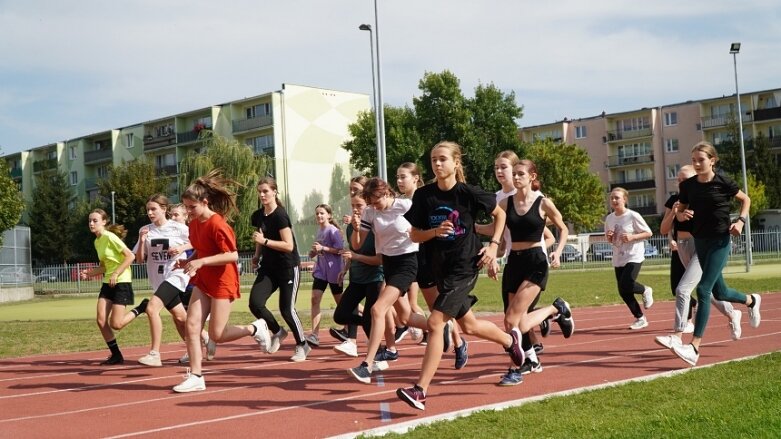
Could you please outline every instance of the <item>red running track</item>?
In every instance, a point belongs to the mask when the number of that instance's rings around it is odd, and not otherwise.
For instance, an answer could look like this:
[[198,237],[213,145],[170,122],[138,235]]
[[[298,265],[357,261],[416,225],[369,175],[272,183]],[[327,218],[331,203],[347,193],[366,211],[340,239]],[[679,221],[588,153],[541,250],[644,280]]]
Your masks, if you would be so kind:
[[[654,336],[667,333],[673,321],[673,302],[659,302],[646,313],[651,326],[637,332],[626,329],[633,319],[624,305],[574,309],[577,330],[569,341],[562,338],[557,328],[544,340],[543,373],[527,375],[523,384],[512,387],[495,386],[508,364],[507,356],[495,345],[468,337],[470,357],[467,367],[458,372],[453,367],[453,353],[446,354],[429,393],[425,412],[414,410],[396,398],[395,389],[415,382],[425,348],[406,340],[399,345],[400,360],[392,363],[390,369],[374,375],[372,385],[359,384],[345,371],[361,361],[335,353],[325,333],[323,347],[313,350],[308,361],[295,364],[286,360],[293,353],[290,338],[275,355],[262,355],[250,338],[218,347],[217,360],[205,363],[207,391],[177,395],[170,388],[180,382],[185,369],[175,362],[184,351],[184,343],[163,346],[163,368],[148,368],[134,362],[147,351],[141,348],[124,348],[125,365],[101,368],[97,363],[105,358],[106,351],[40,356],[0,360],[0,432],[2,437],[51,437],[70,438],[151,436],[156,437],[275,437],[294,438],[349,436],[368,430],[402,429],[419,423],[456,416],[473,410],[514,405],[553,394],[673,373],[688,366],[672,354],[654,343]],[[781,293],[763,294],[761,327],[751,329],[743,306],[743,339],[731,342],[726,319],[713,309],[698,367],[781,350]],[[491,315],[490,320],[501,324],[500,315]]]

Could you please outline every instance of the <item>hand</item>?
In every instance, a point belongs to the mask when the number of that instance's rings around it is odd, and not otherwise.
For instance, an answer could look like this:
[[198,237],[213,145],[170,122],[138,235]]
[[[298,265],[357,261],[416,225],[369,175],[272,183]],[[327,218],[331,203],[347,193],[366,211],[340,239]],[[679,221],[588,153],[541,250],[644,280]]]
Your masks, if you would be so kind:
[[729,229],[729,233],[734,236],[739,236],[742,232],[744,225],[745,224],[741,221],[736,221],[731,224]]
[[678,248],[677,241],[673,240],[670,240],[669,243],[669,248],[671,252],[679,251],[678,250]]
[[149,231],[149,226],[145,226],[141,228],[139,232],[139,241],[141,241],[143,242],[148,235]]
[[352,225],[355,230],[359,230],[360,228],[361,214],[359,210],[355,209],[353,213],[351,221]]
[[346,225],[350,223],[351,221],[351,216],[349,215],[343,215],[342,222]]
[[314,242],[312,246],[312,251],[313,251],[318,254],[322,254],[324,250],[325,247],[321,244],[318,242]]
[[448,220],[444,220],[436,229],[436,236],[444,238],[454,234],[454,226],[452,222]]
[[118,277],[118,273],[115,272],[111,274],[109,281],[109,286],[112,287],[116,286]]
[[183,268],[186,274],[191,277],[195,276],[198,269],[204,265],[201,259],[195,259],[187,262]]
[[265,237],[262,231],[255,231],[252,236],[253,242],[257,244],[264,244],[265,240]]
[[614,231],[612,230],[610,230],[606,232],[606,239],[610,242],[612,242],[614,234]]
[[168,250],[168,254],[171,256],[177,256],[182,253],[182,250],[178,247],[173,247]]
[[482,247],[478,253],[479,259],[477,264],[478,268],[489,267],[496,263],[496,249],[494,248],[492,249],[490,245],[486,247]]
[[340,253],[340,254],[344,260],[346,262],[351,260],[353,255],[351,251],[347,250],[342,250]]
[[89,276],[88,274],[90,270],[84,269],[80,271],[79,274],[80,279],[85,280],[87,280]]
[[337,284],[342,285],[344,280],[345,272],[340,272],[337,277]]
[[694,216],[694,212],[689,209],[687,209],[682,212],[676,212],[676,219],[680,222],[682,222],[690,220]]
[[560,255],[556,252],[554,251],[549,254],[549,258],[550,264],[551,267],[556,268],[560,267],[561,263],[560,262]]
[[626,233],[622,233],[620,237],[620,241],[624,243],[628,243],[632,241],[633,235],[631,234]]

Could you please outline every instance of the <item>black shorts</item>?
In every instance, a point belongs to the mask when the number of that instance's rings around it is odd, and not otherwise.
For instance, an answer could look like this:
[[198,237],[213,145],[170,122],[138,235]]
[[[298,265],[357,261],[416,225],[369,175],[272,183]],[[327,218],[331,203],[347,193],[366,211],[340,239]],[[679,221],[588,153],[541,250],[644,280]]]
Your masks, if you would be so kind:
[[313,282],[312,289],[315,290],[325,291],[326,287],[330,287],[330,289],[333,295],[339,295],[343,293],[343,286],[336,283],[330,283],[325,280],[317,278],[314,278]]
[[416,279],[421,289],[427,289],[436,286],[436,281],[434,277],[431,269],[427,266],[424,251],[420,250],[417,254],[418,264]]
[[459,319],[465,315],[477,301],[477,297],[469,294],[475,286],[479,275],[475,274],[467,277],[449,277],[438,284],[439,293],[433,305],[433,309],[441,312],[446,315]]
[[529,249],[510,252],[507,263],[504,268],[502,279],[502,289],[503,293],[515,294],[524,281],[528,281],[540,287],[541,291],[545,290],[548,278],[549,266],[545,255],[541,247],[534,247]]
[[169,311],[174,308],[178,305],[182,303],[181,296],[183,292],[170,283],[165,280],[158,288],[153,295],[159,298],[165,307]]
[[396,256],[390,256],[382,255],[383,270],[386,284],[397,288],[401,292],[401,296],[405,296],[412,283],[416,278],[418,265],[417,264],[417,253],[407,253]]
[[188,284],[184,291],[180,293],[180,300],[186,310],[188,309],[190,300],[192,295],[192,292],[194,288],[194,284]]
[[114,304],[121,305],[134,305],[134,295],[132,287],[132,283],[128,282],[116,283],[114,287],[112,287],[107,283],[103,283],[100,290],[99,297],[106,299]]

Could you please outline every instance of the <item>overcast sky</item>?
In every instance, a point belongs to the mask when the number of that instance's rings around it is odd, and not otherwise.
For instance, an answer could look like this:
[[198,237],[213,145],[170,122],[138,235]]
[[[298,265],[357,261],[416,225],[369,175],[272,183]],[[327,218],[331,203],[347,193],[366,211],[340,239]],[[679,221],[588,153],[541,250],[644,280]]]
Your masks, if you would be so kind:
[[[283,82],[371,94],[369,34],[357,29],[362,22],[374,25],[374,0],[125,0],[0,0],[0,153],[5,154],[280,89]],[[600,1],[560,0],[553,2],[510,0],[379,0],[379,32],[384,103],[396,106],[411,105],[423,72],[450,70],[460,79],[463,92],[469,97],[477,83],[491,83],[514,96],[524,110],[521,127],[569,119],[733,94],[735,90],[730,42],[742,41],[738,67],[741,93],[781,87],[781,3],[777,0]]]

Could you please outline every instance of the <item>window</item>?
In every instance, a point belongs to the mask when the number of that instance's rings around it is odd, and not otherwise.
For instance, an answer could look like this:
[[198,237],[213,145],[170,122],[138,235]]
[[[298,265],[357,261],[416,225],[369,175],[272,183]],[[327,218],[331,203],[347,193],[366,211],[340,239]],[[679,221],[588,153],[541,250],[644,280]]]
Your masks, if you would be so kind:
[[171,135],[174,133],[173,126],[172,124],[166,124],[164,125],[160,125],[156,127],[155,128],[155,136],[158,137],[163,137]]
[[71,171],[70,174],[70,178],[69,178],[71,186],[73,186],[77,185],[78,181],[78,175],[77,171]]
[[246,144],[251,147],[256,155],[264,154],[270,156],[274,156],[274,146],[273,137],[270,135],[265,135],[263,136],[253,137],[246,139]]
[[677,175],[680,170],[681,166],[678,164],[674,164],[676,165],[670,165],[666,166],[666,177],[668,180],[672,180],[677,178]]
[[201,126],[207,129],[211,129],[212,127],[212,117],[210,116],[205,116],[207,117],[202,117],[196,120],[194,126]]
[[638,131],[648,129],[650,129],[650,122],[648,117],[637,117],[635,118],[630,118],[617,121],[617,131]]
[[69,156],[70,160],[75,160],[77,157],[77,147],[75,146],[70,146],[69,149]]
[[669,153],[678,152],[679,150],[679,143],[678,139],[666,139],[665,141],[666,151]]
[[176,164],[176,158],[174,153],[169,153],[171,154],[167,154],[155,156],[155,162],[157,169],[162,169],[166,167],[175,166]]
[[727,132],[717,132],[713,134],[713,139],[712,143],[714,146],[718,146],[723,142],[731,140],[731,135]]
[[108,178],[108,166],[101,166],[96,169],[96,174],[97,178],[104,179]]
[[134,134],[132,133],[127,133],[125,136],[126,143],[126,147],[129,148],[135,147],[134,146]]
[[246,113],[247,119],[258,117],[266,116],[271,114],[271,103],[263,103],[265,104],[260,104],[252,106],[246,108]]
[[669,113],[664,113],[664,125],[666,126],[670,126],[677,125],[678,122],[677,117],[677,112],[667,112]]
[[580,139],[588,137],[587,136],[587,130],[586,126],[576,126],[575,129],[575,135],[576,139]]
[[57,158],[57,151],[55,150],[50,150],[46,152],[47,159],[53,160],[56,160]]
[[715,105],[711,107],[711,116],[715,118],[715,117],[719,117],[728,115],[734,112],[734,103],[728,103],[730,104]]

